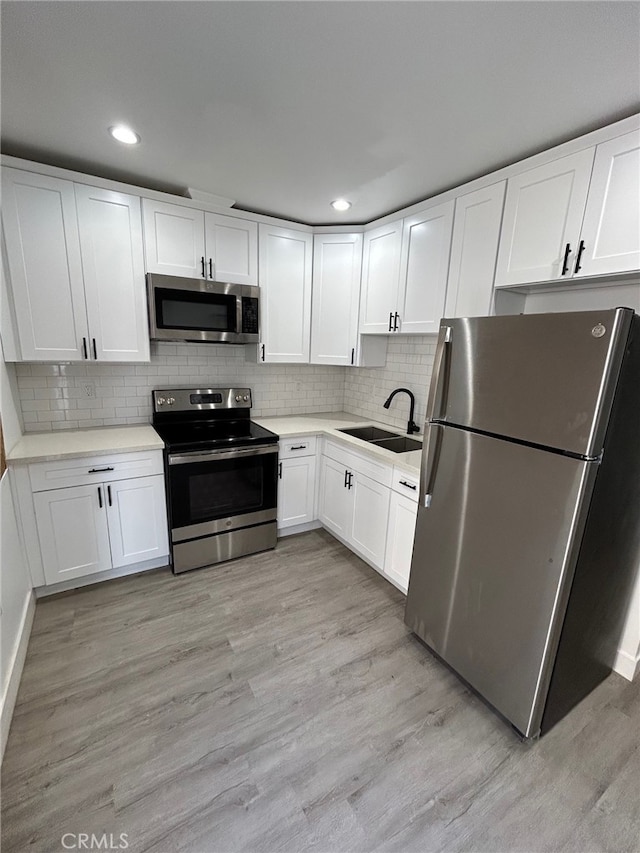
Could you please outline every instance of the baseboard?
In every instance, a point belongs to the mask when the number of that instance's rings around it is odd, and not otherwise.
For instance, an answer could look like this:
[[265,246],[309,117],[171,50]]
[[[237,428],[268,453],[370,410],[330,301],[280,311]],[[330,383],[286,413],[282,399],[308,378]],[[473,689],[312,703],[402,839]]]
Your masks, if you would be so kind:
[[615,672],[619,674],[629,681],[633,681],[636,675],[640,670],[640,655],[633,656],[619,648],[613,668]]
[[26,599],[19,632],[10,666],[6,689],[2,701],[0,728],[0,763],[3,758],[24,665],[35,612],[35,595],[30,591]]
[[168,566],[169,556],[144,561],[128,566],[108,570],[83,577],[44,586],[36,587],[35,594],[38,599],[101,582]]
[[278,538],[279,538],[310,531],[316,529],[320,529],[322,526],[318,520],[313,521],[285,528],[278,528],[277,533]]

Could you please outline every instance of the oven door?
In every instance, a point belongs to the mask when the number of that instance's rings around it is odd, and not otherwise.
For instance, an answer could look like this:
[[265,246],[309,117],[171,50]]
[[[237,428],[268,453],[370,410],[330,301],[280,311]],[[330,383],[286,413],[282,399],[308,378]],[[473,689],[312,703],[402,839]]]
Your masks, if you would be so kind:
[[256,447],[184,453],[170,453],[168,457],[169,497],[172,539],[173,543],[270,522],[276,520],[278,447],[274,444]]

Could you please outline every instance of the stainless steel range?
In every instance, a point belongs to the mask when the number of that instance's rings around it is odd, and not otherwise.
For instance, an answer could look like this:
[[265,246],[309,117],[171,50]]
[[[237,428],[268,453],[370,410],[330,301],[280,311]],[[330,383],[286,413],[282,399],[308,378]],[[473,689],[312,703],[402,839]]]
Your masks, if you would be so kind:
[[165,464],[173,571],[179,573],[276,547],[276,527],[278,456],[278,436],[250,420],[251,390],[246,388],[182,389],[154,390],[153,395],[153,426],[165,443]]

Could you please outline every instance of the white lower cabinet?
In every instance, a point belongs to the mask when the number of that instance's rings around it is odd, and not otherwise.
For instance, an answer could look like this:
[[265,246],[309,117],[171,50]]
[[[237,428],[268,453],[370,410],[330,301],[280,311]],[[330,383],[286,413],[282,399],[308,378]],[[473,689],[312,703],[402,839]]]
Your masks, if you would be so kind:
[[403,592],[407,593],[413,547],[418,505],[416,500],[392,491],[390,499],[388,531],[384,565],[384,574]]
[[280,457],[278,473],[278,497],[277,526],[279,530],[314,522],[316,518],[315,510],[316,478],[316,436],[302,438],[295,437],[280,441]]
[[160,475],[118,481],[107,485],[107,516],[113,569],[160,557],[168,552],[167,521],[165,505],[164,477]]
[[324,526],[335,534],[357,553],[379,570],[383,569],[386,542],[391,473],[390,467],[346,450],[339,445],[327,441],[324,454],[321,458],[319,506],[319,517]]
[[112,566],[107,518],[104,506],[104,499],[100,498],[98,488],[94,486],[80,486],[41,492],[34,495],[35,512],[46,582],[54,583],[107,570]]
[[353,492],[353,508],[349,536],[356,550],[365,556],[374,566],[382,568],[384,564],[385,548],[387,532],[386,527],[389,505],[390,493],[387,487],[358,472],[353,472],[350,482]]
[[319,517],[324,527],[334,534],[403,592],[407,592],[418,506],[418,476],[352,452],[334,442],[326,442],[324,452],[320,459]]
[[[88,457],[30,464],[29,470],[30,495],[21,498],[30,502],[39,547],[32,570],[36,587],[42,584],[37,581],[38,575],[45,586],[125,567],[140,565],[148,568],[151,560],[160,566],[167,557],[169,550],[164,477],[161,451],[116,454],[112,457]],[[29,513],[25,511],[23,523],[27,523]]]

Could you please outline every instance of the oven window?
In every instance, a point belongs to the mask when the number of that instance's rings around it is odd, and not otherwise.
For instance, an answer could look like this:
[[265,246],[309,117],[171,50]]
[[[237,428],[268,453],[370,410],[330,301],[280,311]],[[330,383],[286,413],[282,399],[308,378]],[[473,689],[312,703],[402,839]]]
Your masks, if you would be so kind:
[[227,332],[236,332],[236,297],[231,295],[171,290],[162,288],[155,288],[156,327],[166,329],[191,329],[200,331]]
[[203,520],[233,515],[243,512],[256,511],[262,508],[264,496],[263,473],[261,468],[254,466],[245,470],[229,470],[203,474],[192,474],[189,479],[189,498],[191,521],[196,522]]
[[220,461],[178,465],[170,467],[170,503],[172,522],[174,528],[275,508],[277,488],[277,453],[264,455],[241,457]]

